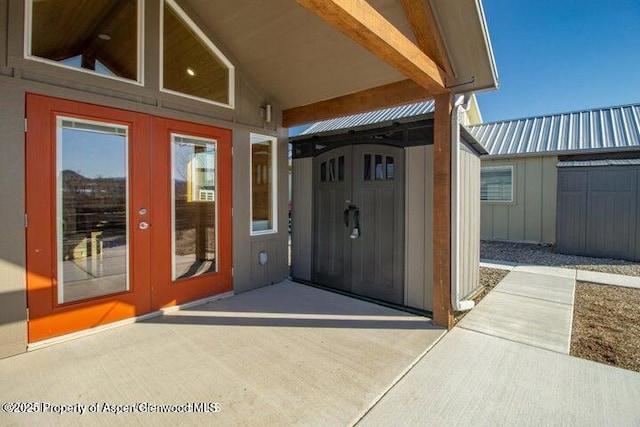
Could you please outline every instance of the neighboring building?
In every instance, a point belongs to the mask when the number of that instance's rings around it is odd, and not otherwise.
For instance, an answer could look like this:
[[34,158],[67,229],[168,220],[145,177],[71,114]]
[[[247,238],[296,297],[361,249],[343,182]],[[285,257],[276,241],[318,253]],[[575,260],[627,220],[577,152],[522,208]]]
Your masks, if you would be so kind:
[[640,104],[635,104],[469,126],[469,131],[490,153],[482,158],[482,219],[481,234],[483,239],[557,244],[559,250],[569,253],[640,260],[639,196],[640,132]]
[[[433,174],[424,178],[433,185],[434,225],[433,245],[433,321],[448,327],[452,325],[451,234],[449,215],[452,204],[450,151],[453,90],[463,93],[494,89],[498,84],[481,3],[477,0],[402,2],[387,0],[352,2],[289,0],[250,1],[140,0],[100,1],[0,0],[0,219],[0,358],[55,342],[65,336],[159,314],[165,308],[267,285],[287,278],[287,128],[299,124],[435,98]],[[302,170],[293,165],[293,184],[310,182],[311,168]],[[296,241],[292,253],[310,253],[312,241]]]
[[[292,139],[294,171],[292,244],[307,251],[293,251],[291,273],[294,279],[318,284],[367,297],[429,311],[433,310],[434,224],[433,177],[434,173],[433,126],[434,101],[426,101],[404,106],[391,108],[318,122]],[[453,153],[452,182],[454,206],[451,220],[452,234],[452,280],[458,306],[466,304],[479,289],[480,193],[480,154],[487,154],[462,125],[481,121],[475,97],[471,96],[464,107],[462,96],[458,99],[452,127],[458,129],[452,140]]]

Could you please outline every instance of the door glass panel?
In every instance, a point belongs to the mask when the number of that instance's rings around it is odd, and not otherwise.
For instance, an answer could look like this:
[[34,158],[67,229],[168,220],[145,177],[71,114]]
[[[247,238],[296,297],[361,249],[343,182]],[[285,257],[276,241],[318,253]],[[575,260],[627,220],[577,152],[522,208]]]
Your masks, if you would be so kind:
[[329,181],[333,182],[336,181],[336,169],[335,158],[334,160],[333,158],[329,160]]
[[371,155],[369,154],[365,154],[364,157],[364,180],[371,180]]
[[344,176],[345,160],[344,156],[340,156],[338,159],[338,181],[344,181]]
[[384,180],[384,171],[382,161],[382,156],[380,155],[375,155],[375,179],[378,180]]
[[58,303],[65,303],[124,291],[128,291],[128,174],[127,170],[128,134],[127,127],[98,122],[59,118],[57,124],[57,230],[58,256]]
[[320,166],[321,172],[321,182],[326,182],[327,178],[326,163],[326,161],[321,163],[321,168]]
[[392,157],[386,157],[386,179],[389,180],[394,180],[395,175],[394,166],[394,158]]
[[217,271],[216,258],[217,247],[216,236],[216,174],[217,168],[216,141],[194,137],[172,134],[172,280],[190,278]]

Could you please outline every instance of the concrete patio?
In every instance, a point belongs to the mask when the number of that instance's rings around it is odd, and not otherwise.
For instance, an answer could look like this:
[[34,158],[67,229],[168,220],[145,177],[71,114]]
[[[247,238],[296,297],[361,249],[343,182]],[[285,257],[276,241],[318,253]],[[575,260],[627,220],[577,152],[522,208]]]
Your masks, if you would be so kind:
[[[0,401],[83,405],[85,413],[0,413],[0,425],[220,425],[423,426],[427,425],[494,426],[530,425],[637,426],[640,422],[640,375],[636,373],[568,356],[574,281],[561,271],[543,270],[543,274],[514,271],[447,335],[427,319],[310,287],[287,282],[70,341],[0,361]],[[219,403],[220,412],[148,413],[139,403],[179,405],[193,403]],[[126,410],[132,404],[134,412],[116,414],[102,410]],[[97,402],[98,413],[86,412]]]
[[445,333],[427,319],[299,284],[286,282],[56,345],[0,361],[0,402],[44,402],[67,405],[80,404],[88,408],[92,404],[135,405],[140,402],[179,405],[191,402],[220,403],[220,413],[98,413],[70,414],[38,413],[14,414],[0,411],[0,425],[213,425],[347,425],[355,421]]

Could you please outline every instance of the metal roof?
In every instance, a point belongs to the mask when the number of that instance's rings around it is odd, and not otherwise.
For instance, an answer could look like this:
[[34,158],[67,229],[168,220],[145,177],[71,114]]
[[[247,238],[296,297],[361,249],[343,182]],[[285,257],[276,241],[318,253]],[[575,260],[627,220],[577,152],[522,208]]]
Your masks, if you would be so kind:
[[592,167],[615,166],[640,166],[640,159],[604,159],[602,160],[594,160],[572,161],[562,161],[557,164],[557,167]]
[[324,132],[329,132],[339,130],[352,129],[352,128],[394,121],[404,118],[429,114],[434,112],[435,104],[434,100],[430,100],[421,102],[369,112],[363,113],[332,119],[316,122],[299,135],[309,135]]
[[556,154],[580,152],[602,152],[640,149],[640,104],[620,106],[527,118],[469,126],[468,130],[487,150],[491,156],[508,156],[542,154]]

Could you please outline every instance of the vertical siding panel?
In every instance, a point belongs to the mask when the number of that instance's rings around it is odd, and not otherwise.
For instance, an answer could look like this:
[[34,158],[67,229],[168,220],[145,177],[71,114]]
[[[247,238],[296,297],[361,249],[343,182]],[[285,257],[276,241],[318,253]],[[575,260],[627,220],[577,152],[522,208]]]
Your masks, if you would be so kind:
[[540,242],[542,238],[542,180],[543,162],[541,157],[534,157],[525,159],[526,168],[525,172],[524,195],[524,208],[525,212],[524,216],[525,220],[524,227],[524,240],[529,241]]
[[519,159],[509,164],[514,164],[514,199],[515,203],[508,205],[509,214],[508,219],[508,240],[519,241],[525,240],[525,235],[524,231],[525,227],[525,193],[526,185],[525,178],[526,164],[524,159]]
[[434,160],[433,145],[425,147],[426,156],[425,167],[424,194],[424,231],[424,256],[423,260],[424,264],[424,284],[423,309],[433,311],[433,214],[434,206],[433,202],[434,196],[434,184],[433,180],[434,172]]
[[312,175],[313,167],[313,158],[293,159],[292,174],[292,250],[291,271],[292,277],[305,280],[311,280],[312,257],[313,245],[312,239],[313,223],[313,204],[312,200],[313,190],[313,179]]
[[426,160],[426,146],[406,148],[405,153],[405,176],[411,178],[405,180],[405,221],[406,225],[405,230],[405,290],[405,303],[412,307],[424,309],[425,277],[425,243],[432,238],[426,230],[425,211],[425,183],[433,178],[427,175]]
[[559,159],[555,156],[543,157],[542,184],[542,197],[541,210],[542,216],[541,220],[542,232],[541,242],[556,244],[556,223],[557,201],[558,175],[557,164]]
[[460,293],[462,298],[475,291],[479,284],[479,258],[480,222],[479,214],[480,210],[480,185],[479,181],[480,171],[480,160],[476,155],[461,149],[460,170],[460,233],[459,237],[460,251]]

